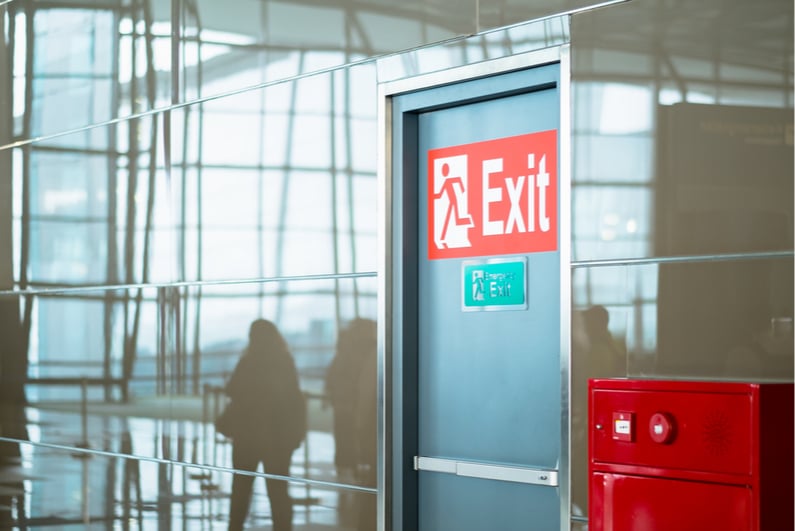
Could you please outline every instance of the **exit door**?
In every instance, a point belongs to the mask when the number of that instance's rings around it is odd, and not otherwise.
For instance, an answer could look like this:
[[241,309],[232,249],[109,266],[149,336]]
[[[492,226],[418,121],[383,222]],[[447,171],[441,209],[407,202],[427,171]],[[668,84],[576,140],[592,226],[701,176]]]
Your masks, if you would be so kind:
[[561,306],[567,306],[568,260],[560,241],[568,241],[566,219],[561,213],[561,123],[560,49],[552,60],[546,51],[540,65],[393,95],[386,99],[391,117],[391,160],[387,187],[392,197],[389,234],[391,276],[386,289],[392,329],[387,368],[388,431],[391,448],[387,484],[393,504],[393,529],[446,530],[561,530],[561,514],[566,514],[566,457],[568,324]]

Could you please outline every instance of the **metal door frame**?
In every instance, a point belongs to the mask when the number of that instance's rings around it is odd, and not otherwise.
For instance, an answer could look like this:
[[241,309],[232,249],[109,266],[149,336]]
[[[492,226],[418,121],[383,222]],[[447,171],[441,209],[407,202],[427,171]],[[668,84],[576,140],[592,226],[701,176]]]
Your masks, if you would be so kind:
[[[417,273],[406,268],[402,251],[405,203],[392,173],[393,157],[407,155],[393,153],[393,127],[396,120],[404,120],[403,116],[393,116],[391,99],[402,94],[555,63],[559,63],[560,75],[559,95],[560,99],[559,146],[559,203],[560,303],[561,430],[559,474],[561,529],[570,529],[570,426],[571,234],[571,109],[570,50],[569,43],[552,47],[384,83],[378,84],[378,205],[379,215],[378,358],[379,447],[378,458],[378,491],[383,494],[378,501],[378,531],[410,529],[415,518],[416,506],[406,500],[417,496],[416,474],[412,467],[416,448],[406,448],[405,441],[416,440],[417,402],[416,393],[404,393],[404,375],[417,369],[403,354],[405,332],[403,316],[406,294],[406,274],[415,277]],[[396,200],[402,201],[400,211],[393,205]]]

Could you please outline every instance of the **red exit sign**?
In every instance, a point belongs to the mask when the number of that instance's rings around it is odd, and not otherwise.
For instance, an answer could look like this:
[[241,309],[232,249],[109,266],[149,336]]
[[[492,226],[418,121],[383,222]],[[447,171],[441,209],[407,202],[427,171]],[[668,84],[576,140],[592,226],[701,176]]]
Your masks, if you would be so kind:
[[557,248],[557,130],[539,132],[487,141],[428,150],[428,259],[455,258],[553,251]]

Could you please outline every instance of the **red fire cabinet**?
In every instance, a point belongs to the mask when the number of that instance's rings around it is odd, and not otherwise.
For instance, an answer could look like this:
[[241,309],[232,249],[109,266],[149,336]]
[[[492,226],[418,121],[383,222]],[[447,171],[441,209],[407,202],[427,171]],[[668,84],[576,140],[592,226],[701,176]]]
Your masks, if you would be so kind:
[[757,383],[606,379],[589,380],[589,531],[770,531],[793,530],[793,385],[789,383]]

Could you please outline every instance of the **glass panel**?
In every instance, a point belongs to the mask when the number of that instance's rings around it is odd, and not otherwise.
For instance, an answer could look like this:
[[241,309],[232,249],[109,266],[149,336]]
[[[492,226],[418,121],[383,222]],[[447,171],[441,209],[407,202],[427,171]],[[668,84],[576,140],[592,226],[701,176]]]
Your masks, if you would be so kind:
[[[718,26],[702,23],[708,12],[694,4],[684,9],[667,7],[652,14],[641,4],[624,4],[572,16],[573,172],[573,257],[574,261],[786,250],[793,249],[792,109],[791,70],[785,67],[792,53],[792,32],[781,17],[793,7],[782,1],[754,11],[737,2]],[[763,47],[746,40],[747,27],[765,34],[767,44]],[[649,39],[659,25],[662,42],[651,45]]]
[[648,186],[613,185],[592,183],[574,186],[572,193],[572,224],[574,233],[573,252],[574,256],[601,256],[615,252],[620,256],[634,256],[647,254],[652,229],[649,225],[648,213],[651,209],[651,190]]
[[[186,228],[180,246],[182,274],[186,280],[214,280],[375,271],[377,260],[376,248],[377,214],[375,83],[373,65],[364,65],[217,99],[173,113],[173,144],[176,173],[173,210]],[[318,91],[331,94],[326,98],[317,98]]]
[[527,2],[520,0],[481,0],[478,4],[479,10],[479,21],[482,29],[486,29],[509,25],[559,14],[571,10],[603,3],[595,0],[538,0],[531,2]]
[[[596,183],[600,186],[605,186],[609,184],[628,186],[632,184],[650,184],[649,180],[651,176],[652,154],[650,147],[651,139],[646,135],[621,134],[609,135],[598,132],[592,135],[584,133],[579,135],[578,150],[573,161],[574,171],[579,177],[578,183]],[[619,151],[624,152],[624,156],[618,159],[610,156]]]
[[90,152],[48,151],[41,145],[41,150],[34,148],[35,154],[32,161],[35,171],[35,178],[31,186],[31,215],[35,217],[60,216],[75,218],[86,218],[106,216],[108,205],[107,174],[108,154],[94,154]]
[[396,3],[381,0],[362,3],[343,1],[319,4],[299,3],[275,0],[262,1],[242,0],[227,1],[223,6],[211,0],[201,0],[190,4],[183,4],[182,53],[181,86],[186,87],[186,100],[238,90],[243,87],[281,80],[298,74],[336,67],[355,61],[445,40],[475,31],[476,0],[412,1]]
[[[250,483],[253,495],[247,509],[246,528],[268,528],[283,516],[297,528],[321,527],[330,531],[352,529],[374,529],[375,492],[368,489],[356,490],[335,485],[270,478],[262,479],[262,469],[256,474],[236,474],[225,467],[199,468],[168,462],[169,455],[180,449],[180,442],[165,445],[157,461],[98,454],[93,451],[128,453],[135,445],[135,429],[152,433],[152,426],[127,424],[120,435],[107,438],[102,447],[78,451],[37,445],[35,424],[39,420],[34,414],[27,417],[28,431],[18,442],[0,442],[0,480],[3,486],[0,496],[0,524],[5,529],[36,527],[71,530],[141,529],[226,530],[231,516],[231,500],[241,498],[244,484]],[[279,495],[289,495],[293,504],[286,506],[280,502]],[[4,429],[13,424],[5,420]]]
[[[612,374],[645,377],[689,377],[731,379],[791,379],[792,357],[784,355],[782,339],[789,333],[787,323],[792,317],[792,258],[749,258],[741,260],[669,263],[628,266],[575,268],[573,276],[573,301],[577,318],[588,320],[589,311],[601,312],[600,321],[619,345],[620,361],[606,364],[591,359],[596,364],[590,373],[606,370],[605,376]],[[750,353],[742,354],[745,364],[739,364],[740,352],[735,349],[752,349]],[[586,340],[588,336],[579,335],[575,325],[572,338]],[[582,322],[582,329],[587,332],[587,322]]]
[[492,59],[564,44],[569,41],[569,26],[567,17],[557,17],[548,20],[520,25],[505,29],[497,30],[467,38],[418,49],[377,59],[379,82],[386,82],[461,66],[486,59]]
[[[52,138],[2,152],[13,177],[12,197],[7,196],[10,220],[14,224],[8,257],[13,260],[15,282],[22,286],[51,286],[96,285],[173,280],[176,273],[174,256],[178,235],[175,231],[168,169],[163,151],[163,116],[159,114]],[[137,139],[131,146],[129,138]]]
[[143,9],[129,11],[125,6],[99,2],[92,8],[90,3],[63,2],[37,3],[5,2],[1,9],[8,23],[3,25],[6,43],[9,48],[7,71],[13,73],[13,97],[5,108],[13,109],[16,139],[28,139],[61,133],[152,109],[170,102],[171,36],[169,3],[145,3]]
[[[163,325],[161,319],[163,302],[158,300],[158,291],[154,288],[138,290],[79,291],[44,294],[19,300],[10,297],[4,298],[10,321],[20,323],[23,330],[14,329],[29,345],[27,353],[21,351],[22,362],[16,365],[18,372],[14,377],[24,382],[27,374],[26,396],[30,403],[57,412],[79,413],[83,397],[101,409],[103,403],[111,404],[128,401],[131,396],[153,393],[159,378],[156,360],[164,348],[159,338]],[[72,422],[69,426],[56,428],[60,436],[70,432],[69,437],[79,437],[80,422]],[[28,312],[30,321],[26,322]]]
[[670,378],[754,381],[793,381],[793,258],[755,259],[750,257],[744,260],[667,263],[604,267],[579,267],[573,270],[572,283],[573,304],[572,325],[572,503],[579,508],[574,514],[585,514],[587,501],[587,441],[585,429],[587,414],[587,379],[597,377]]
[[[352,279],[235,284],[97,291],[77,290],[43,293],[22,298],[7,294],[0,299],[5,336],[10,347],[4,355],[0,398],[5,406],[24,402],[36,418],[36,442],[98,448],[130,431],[130,452],[141,457],[172,459],[202,465],[230,466],[231,452],[251,432],[267,447],[284,444],[302,477],[325,482],[375,486],[376,396],[376,344],[377,280],[374,276]],[[214,422],[231,398],[232,415],[237,410],[238,431],[220,435]],[[257,321],[263,315],[270,321]]]
[[793,248],[792,157],[792,144],[787,145],[785,135],[787,126],[792,127],[792,110],[701,105],[683,103],[661,109],[661,137],[665,138],[658,155],[660,184],[656,190],[657,232],[656,251],[661,254],[722,253],[789,249]]
[[90,222],[52,222],[43,220],[31,221],[30,228],[31,243],[30,250],[31,254],[30,275],[33,282],[65,284],[86,282],[101,283],[106,275],[105,265],[107,258],[103,247],[96,247],[96,242],[102,242],[107,233],[107,225]]

